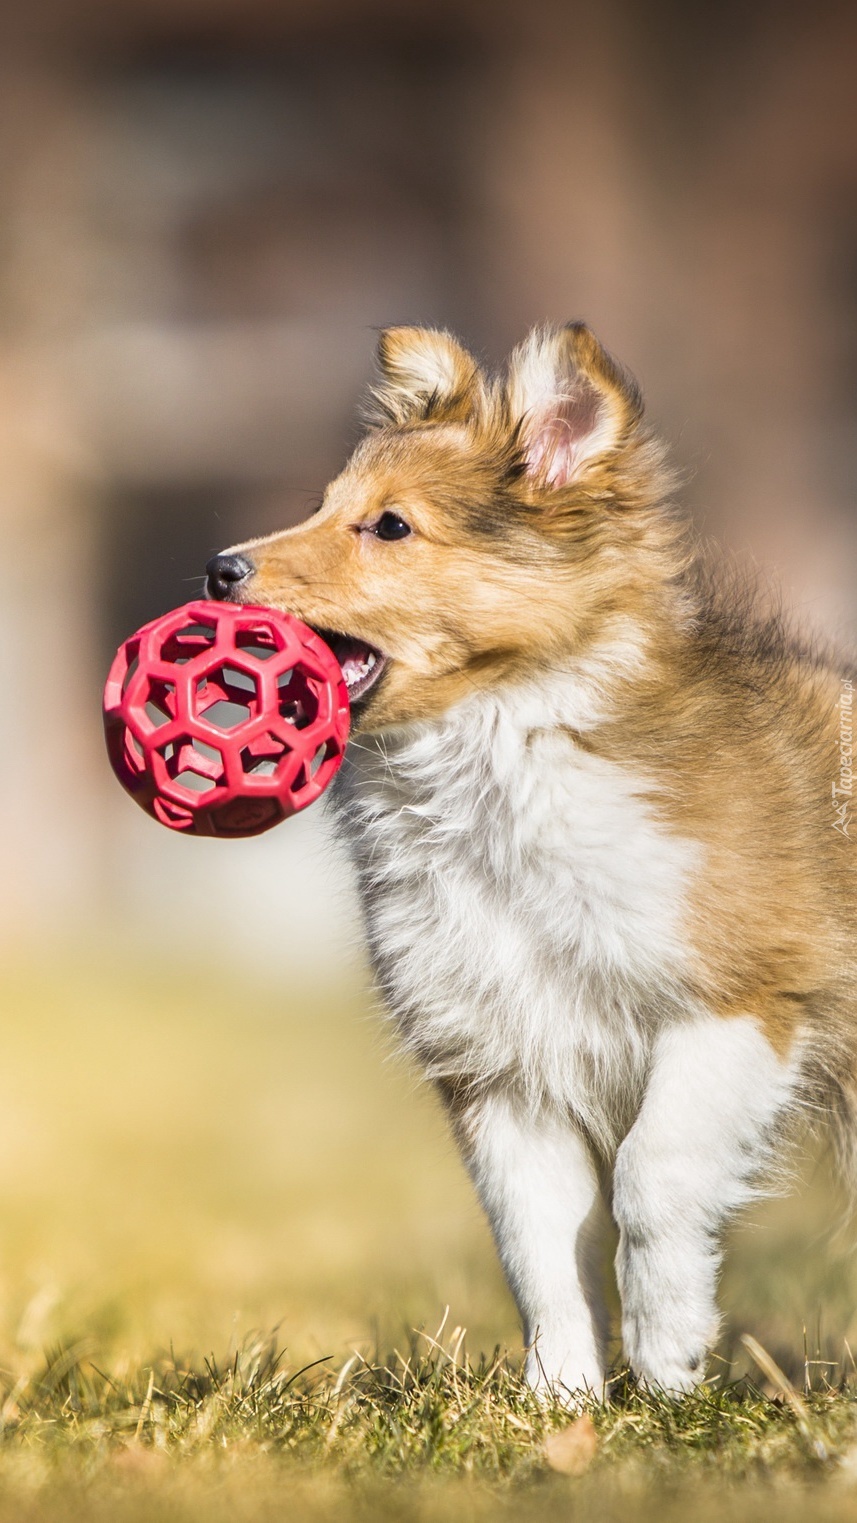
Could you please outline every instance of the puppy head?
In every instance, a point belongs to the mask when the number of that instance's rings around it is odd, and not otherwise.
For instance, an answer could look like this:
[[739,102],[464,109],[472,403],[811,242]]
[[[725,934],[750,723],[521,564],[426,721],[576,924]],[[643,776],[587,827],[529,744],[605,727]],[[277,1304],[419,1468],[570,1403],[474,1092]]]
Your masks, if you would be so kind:
[[287,609],[326,635],[344,665],[356,728],[380,730],[437,715],[478,688],[521,677],[532,669],[574,658],[637,608],[671,570],[659,452],[642,430],[640,392],[583,324],[535,331],[512,356],[505,380],[489,380],[469,353],[446,333],[416,328],[391,328],[380,337],[380,380],[372,395],[366,435],[342,473],[329,486],[318,514],[298,527],[236,548],[251,570],[228,594],[243,601]]

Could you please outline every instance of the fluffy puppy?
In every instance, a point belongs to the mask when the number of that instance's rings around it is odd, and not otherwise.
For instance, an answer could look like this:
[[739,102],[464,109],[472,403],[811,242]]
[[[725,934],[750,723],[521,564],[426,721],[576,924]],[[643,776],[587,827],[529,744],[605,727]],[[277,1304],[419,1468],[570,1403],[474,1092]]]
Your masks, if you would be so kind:
[[372,960],[393,1022],[444,1100],[522,1316],[532,1383],[569,1392],[603,1386],[604,1326],[596,1266],[602,1193],[619,1227],[618,1272],[625,1354],[642,1381],[678,1393],[700,1380],[717,1326],[715,1288],[723,1223],[757,1191],[795,1115],[808,1107],[831,1116],[846,1154],[855,1128],[855,856],[851,836],[851,669],[803,645],[733,594],[718,595],[692,552],[659,446],[645,427],[639,390],[582,324],[533,332],[495,381],[445,332],[389,329],[380,341],[380,376],[365,437],[309,522],[229,551],[230,577],[211,574],[212,594],[290,610],[327,636],[339,655],[352,695],[354,735],[334,794],[339,823],[355,860]]

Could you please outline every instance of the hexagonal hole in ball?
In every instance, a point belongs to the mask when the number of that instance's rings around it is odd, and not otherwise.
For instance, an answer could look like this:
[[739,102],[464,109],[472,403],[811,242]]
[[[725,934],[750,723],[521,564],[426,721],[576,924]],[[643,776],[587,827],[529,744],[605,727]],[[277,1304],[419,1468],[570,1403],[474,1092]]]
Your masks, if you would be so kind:
[[267,733],[256,738],[240,751],[240,757],[243,770],[248,776],[261,777],[269,777],[275,775],[285,760],[291,754],[284,742],[277,737]]
[[240,630],[235,634],[234,641],[236,648],[258,660],[268,660],[279,651],[280,647],[269,626],[264,625],[248,630]]
[[212,705],[204,710],[202,716],[216,727],[225,731],[233,729],[245,721],[250,717],[250,709],[248,705],[235,703],[228,700],[216,700]]
[[301,769],[293,785],[293,791],[298,792],[314,779],[322,764],[329,756],[333,755],[334,751],[329,742],[325,741],[319,745],[309,763],[304,765]]
[[161,658],[175,665],[183,665],[211,648],[216,638],[215,626],[201,620],[185,626],[167,636],[161,647]]
[[169,780],[191,794],[202,794],[212,791],[224,778],[224,765],[222,755],[216,748],[196,739],[182,737],[176,743],[170,742],[159,748]]
[[225,665],[197,680],[195,687],[195,705],[198,716],[211,723],[217,728],[226,731],[234,729],[258,712],[258,691],[255,679],[249,674],[237,668]]
[[319,702],[317,694],[314,690],[305,671],[298,663],[294,668],[278,675],[278,706],[281,717],[299,729],[303,729],[315,720],[318,714]]
[[145,713],[152,727],[157,729],[170,722],[176,715],[175,683],[158,678],[150,678],[148,686],[148,694],[144,705]]

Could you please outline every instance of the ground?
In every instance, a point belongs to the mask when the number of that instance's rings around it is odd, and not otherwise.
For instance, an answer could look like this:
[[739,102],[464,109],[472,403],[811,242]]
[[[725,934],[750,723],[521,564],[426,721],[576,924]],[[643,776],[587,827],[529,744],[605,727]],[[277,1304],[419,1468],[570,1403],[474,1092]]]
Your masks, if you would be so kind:
[[0,1520],[186,1523],[275,1519],[544,1520],[727,1519],[857,1518],[857,1271],[847,1227],[831,1238],[826,1224],[842,1210],[822,1163],[806,1158],[795,1196],[756,1208],[736,1230],[722,1292],[728,1320],[708,1388],[675,1406],[636,1394],[619,1374],[607,1404],[596,1400],[570,1433],[568,1413],[540,1407],[519,1383],[520,1333],[485,1227],[432,1098],[389,1053],[378,1017],[356,978],[290,991],[226,978],[222,969],[172,966],[114,940],[108,957],[101,945],[6,959],[0,1116]]

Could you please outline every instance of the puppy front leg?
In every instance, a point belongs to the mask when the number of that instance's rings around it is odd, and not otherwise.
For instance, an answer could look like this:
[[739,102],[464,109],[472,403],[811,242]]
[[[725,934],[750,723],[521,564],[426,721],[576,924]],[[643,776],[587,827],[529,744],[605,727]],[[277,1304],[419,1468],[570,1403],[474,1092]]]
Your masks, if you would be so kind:
[[469,1101],[462,1110],[450,1103],[459,1143],[492,1229],[502,1264],[521,1316],[528,1353],[525,1375],[532,1386],[566,1395],[588,1389],[600,1394],[603,1386],[603,1314],[594,1263],[602,1201],[593,1159],[580,1133],[560,1118],[522,1110],[506,1095],[496,1094]]
[[789,1101],[795,1070],[778,1057],[755,1020],[708,1018],[690,1021],[661,1034],[655,1045],[650,1078],[638,1117],[618,1151],[614,1174],[613,1211],[620,1233],[617,1274],[623,1312],[622,1330],[625,1352],[636,1374],[646,1383],[672,1393],[688,1391],[704,1376],[705,1358],[717,1334],[716,1282],[721,1256],[718,1236],[726,1220],[753,1195],[760,1171],[768,1159],[773,1128]]

